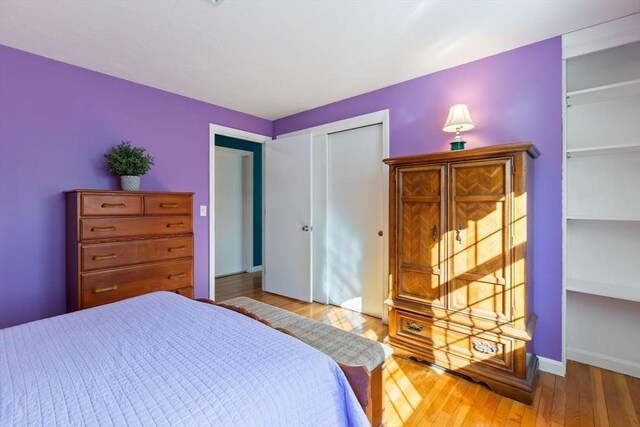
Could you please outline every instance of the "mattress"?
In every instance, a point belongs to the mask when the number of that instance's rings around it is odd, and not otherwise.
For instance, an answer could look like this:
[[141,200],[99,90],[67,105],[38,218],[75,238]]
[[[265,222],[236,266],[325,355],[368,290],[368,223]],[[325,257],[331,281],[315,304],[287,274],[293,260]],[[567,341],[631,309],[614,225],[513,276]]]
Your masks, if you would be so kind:
[[107,305],[0,330],[0,426],[89,426],[93,425],[120,426],[192,426],[368,426],[366,417],[341,370],[328,356],[298,340],[233,311],[195,301],[167,292],[157,292]]

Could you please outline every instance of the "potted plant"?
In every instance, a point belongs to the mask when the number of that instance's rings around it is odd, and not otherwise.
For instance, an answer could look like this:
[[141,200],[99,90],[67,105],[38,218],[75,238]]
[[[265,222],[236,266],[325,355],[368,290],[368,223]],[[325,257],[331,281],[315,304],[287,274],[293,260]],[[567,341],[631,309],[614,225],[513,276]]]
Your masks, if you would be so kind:
[[112,148],[111,152],[104,154],[109,168],[110,172],[121,177],[121,182],[122,190],[129,191],[138,191],[140,188],[140,176],[145,174],[149,170],[151,165],[154,165],[154,158],[146,153],[146,148],[135,147],[131,146],[131,141],[125,141]]

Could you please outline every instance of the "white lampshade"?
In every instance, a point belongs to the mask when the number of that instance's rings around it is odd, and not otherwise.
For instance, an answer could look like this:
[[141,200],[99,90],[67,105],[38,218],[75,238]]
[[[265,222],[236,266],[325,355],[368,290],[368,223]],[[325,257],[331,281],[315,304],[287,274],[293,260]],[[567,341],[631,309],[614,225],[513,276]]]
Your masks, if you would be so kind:
[[474,128],[475,126],[471,118],[468,108],[467,104],[456,104],[451,107],[449,113],[447,120],[443,128],[443,131],[448,132],[466,131]]

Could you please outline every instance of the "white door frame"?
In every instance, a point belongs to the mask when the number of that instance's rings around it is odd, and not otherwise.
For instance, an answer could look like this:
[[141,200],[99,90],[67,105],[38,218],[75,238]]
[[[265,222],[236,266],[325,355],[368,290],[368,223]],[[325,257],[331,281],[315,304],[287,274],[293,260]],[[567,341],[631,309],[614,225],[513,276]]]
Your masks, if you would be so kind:
[[[371,125],[382,124],[383,159],[389,157],[389,146],[390,142],[389,133],[389,109],[379,111],[346,119],[276,136],[277,137],[285,137],[294,135],[311,133],[313,138],[314,136],[334,133]],[[389,188],[388,184],[389,176],[389,169],[384,163],[380,163],[383,170],[383,211],[382,215],[383,221],[382,227],[383,233],[383,290],[382,300],[383,302],[388,298],[390,281],[389,278],[389,254],[388,250],[389,242],[388,230],[389,218],[388,214],[389,194]],[[382,322],[388,324],[388,311],[383,308],[383,313]],[[385,287],[384,283],[388,283]]]
[[[216,135],[221,135],[258,143],[263,143],[271,138],[267,136],[210,123],[209,128],[209,271],[209,298],[215,301],[215,139]],[[263,191],[263,189],[254,189],[254,191]],[[263,241],[264,239],[264,227],[263,229]]]

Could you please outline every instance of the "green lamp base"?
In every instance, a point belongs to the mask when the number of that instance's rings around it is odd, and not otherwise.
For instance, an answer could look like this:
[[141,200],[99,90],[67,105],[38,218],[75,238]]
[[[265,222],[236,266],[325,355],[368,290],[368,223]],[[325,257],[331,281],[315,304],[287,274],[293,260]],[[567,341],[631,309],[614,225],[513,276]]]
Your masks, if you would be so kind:
[[455,140],[450,143],[451,147],[451,151],[462,150],[464,149],[464,146],[466,142],[461,140]]

